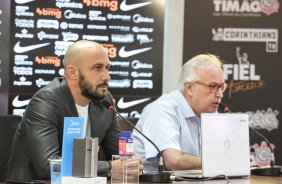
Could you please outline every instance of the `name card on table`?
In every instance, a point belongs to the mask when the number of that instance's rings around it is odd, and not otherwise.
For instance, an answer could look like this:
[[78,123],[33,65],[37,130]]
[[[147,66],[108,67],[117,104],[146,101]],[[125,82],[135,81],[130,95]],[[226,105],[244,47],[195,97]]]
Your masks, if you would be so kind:
[[73,142],[74,138],[83,138],[84,126],[84,118],[80,117],[65,117],[64,120],[64,129],[63,136],[62,155],[62,161],[61,176],[72,176],[72,168],[73,150]]

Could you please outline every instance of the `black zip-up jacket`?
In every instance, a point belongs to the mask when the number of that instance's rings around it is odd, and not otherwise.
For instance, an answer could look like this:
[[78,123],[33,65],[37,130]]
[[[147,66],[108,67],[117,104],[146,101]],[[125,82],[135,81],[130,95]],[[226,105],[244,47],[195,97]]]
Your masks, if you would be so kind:
[[[6,168],[5,179],[25,179],[23,180],[33,179],[50,180],[50,165],[48,159],[51,158],[60,158],[62,155],[62,149],[63,129],[64,117],[78,117],[78,113],[76,108],[75,103],[65,78],[55,78],[51,83],[37,92],[32,98],[24,113],[23,118],[16,132],[13,143],[9,160]],[[98,160],[103,162],[98,162],[98,176],[107,176],[108,172],[108,166],[106,161],[111,160],[112,155],[118,155],[118,141],[120,133],[120,130],[117,124],[116,116],[113,111],[109,111],[102,105],[102,101],[106,100],[113,104],[113,100],[109,91],[107,95],[103,100],[98,101],[92,100],[89,105],[89,116],[91,124],[91,133],[92,137],[98,137],[99,141],[99,153]]]

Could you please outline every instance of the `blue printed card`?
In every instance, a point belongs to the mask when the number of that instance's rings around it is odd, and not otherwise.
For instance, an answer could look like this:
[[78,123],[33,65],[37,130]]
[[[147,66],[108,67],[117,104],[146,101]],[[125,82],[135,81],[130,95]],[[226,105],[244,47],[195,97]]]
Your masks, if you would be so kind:
[[63,142],[62,149],[62,161],[61,176],[72,176],[72,167],[73,149],[73,142],[74,138],[83,138],[84,126],[84,118],[80,117],[65,117],[64,122]]

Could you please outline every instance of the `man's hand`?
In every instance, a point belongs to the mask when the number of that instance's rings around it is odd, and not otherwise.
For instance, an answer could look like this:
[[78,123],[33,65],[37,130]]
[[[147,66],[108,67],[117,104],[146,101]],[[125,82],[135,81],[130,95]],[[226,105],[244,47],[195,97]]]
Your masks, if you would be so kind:
[[112,177],[115,179],[121,179],[124,177],[129,180],[130,179],[134,179],[136,176],[137,178],[140,173],[141,175],[144,168],[144,167],[145,166],[141,165],[142,161],[139,157],[132,157],[128,158],[124,157],[120,157],[119,159],[113,161],[112,164]]

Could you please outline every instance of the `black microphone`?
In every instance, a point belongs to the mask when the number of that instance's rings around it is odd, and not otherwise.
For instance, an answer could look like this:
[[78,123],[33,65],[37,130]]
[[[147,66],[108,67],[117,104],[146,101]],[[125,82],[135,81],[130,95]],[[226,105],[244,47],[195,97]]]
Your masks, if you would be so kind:
[[157,173],[143,173],[143,174],[139,176],[139,181],[144,182],[165,183],[171,182],[170,181],[170,177],[173,175],[167,172],[163,172],[164,170],[164,163],[162,154],[158,147],[156,146],[154,142],[145,135],[130,122],[126,119],[114,108],[112,104],[105,100],[104,99],[103,104],[108,110],[112,110],[113,111],[117,114],[125,121],[131,126],[138,132],[148,141],[156,148],[160,156],[159,161],[159,172]]
[[[279,176],[282,168],[277,166],[275,166],[275,158],[273,150],[268,140],[261,134],[257,131],[251,127],[248,127],[252,130],[258,135],[265,140],[267,144],[271,151],[270,158],[270,168],[255,168],[251,169],[251,173],[252,175],[269,176]],[[219,106],[224,112],[224,113],[228,112],[229,113],[233,113],[229,110],[228,106],[221,102],[219,105]]]

